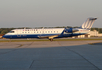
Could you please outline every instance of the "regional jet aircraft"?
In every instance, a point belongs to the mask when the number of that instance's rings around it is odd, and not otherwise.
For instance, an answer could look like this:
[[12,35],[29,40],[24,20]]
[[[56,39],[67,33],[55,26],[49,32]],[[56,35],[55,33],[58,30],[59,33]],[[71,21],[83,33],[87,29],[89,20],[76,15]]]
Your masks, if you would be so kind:
[[78,28],[53,28],[43,29],[45,28],[39,29],[16,29],[12,30],[8,33],[7,33],[2,37],[11,39],[16,38],[47,38],[51,41],[55,38],[57,38],[70,37],[75,36],[87,34],[90,30],[94,22],[97,18],[89,18],[82,24],[83,25]]

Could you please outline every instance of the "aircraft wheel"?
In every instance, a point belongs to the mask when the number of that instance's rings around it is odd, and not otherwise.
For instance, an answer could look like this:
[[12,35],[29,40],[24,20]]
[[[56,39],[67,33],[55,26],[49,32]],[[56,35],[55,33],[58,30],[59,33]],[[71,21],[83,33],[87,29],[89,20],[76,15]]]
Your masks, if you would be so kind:
[[53,41],[53,39],[50,39],[48,40]]

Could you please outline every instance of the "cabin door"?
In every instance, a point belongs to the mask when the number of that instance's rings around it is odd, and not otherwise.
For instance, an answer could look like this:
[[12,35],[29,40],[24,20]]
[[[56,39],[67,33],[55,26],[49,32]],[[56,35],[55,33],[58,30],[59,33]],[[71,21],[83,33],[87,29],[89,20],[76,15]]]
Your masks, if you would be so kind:
[[21,30],[17,30],[17,37],[21,37]]

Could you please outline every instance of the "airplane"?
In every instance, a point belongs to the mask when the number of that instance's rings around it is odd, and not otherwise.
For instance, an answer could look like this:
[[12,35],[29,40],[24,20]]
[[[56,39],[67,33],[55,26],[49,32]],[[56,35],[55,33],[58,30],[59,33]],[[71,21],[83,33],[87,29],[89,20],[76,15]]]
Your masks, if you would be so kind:
[[12,30],[4,35],[3,38],[15,39],[18,38],[39,38],[39,39],[43,38],[47,38],[51,41],[53,41],[54,38],[58,38],[69,37],[81,35],[87,34],[90,30],[94,22],[97,18],[89,18],[82,24],[83,25],[78,28],[50,28],[44,29],[46,28],[38,29],[24,29],[26,28],[22,29],[16,29]]

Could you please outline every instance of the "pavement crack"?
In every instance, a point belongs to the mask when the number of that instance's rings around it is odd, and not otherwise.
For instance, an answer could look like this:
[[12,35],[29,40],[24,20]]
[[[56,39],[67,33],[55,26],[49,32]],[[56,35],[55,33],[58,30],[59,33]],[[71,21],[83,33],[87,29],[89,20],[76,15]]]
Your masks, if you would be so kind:
[[20,44],[20,45],[15,48],[18,48],[24,46],[22,45],[24,44]]
[[92,65],[99,70],[101,70],[99,68],[87,59],[77,52],[67,48],[68,47],[65,47],[66,49],[78,55],[88,62]]
[[11,50],[7,52],[1,53],[0,52],[0,56],[2,54],[6,54],[16,50],[16,49],[12,50]]
[[58,42],[59,45],[72,52],[78,55],[88,62],[92,65],[99,70],[101,70],[99,68],[87,59],[77,52],[68,48],[65,46],[63,46]]
[[33,44],[35,42],[32,42],[26,46],[24,47],[26,48]]
[[34,62],[34,60],[33,60],[29,68],[29,70],[32,66]]

